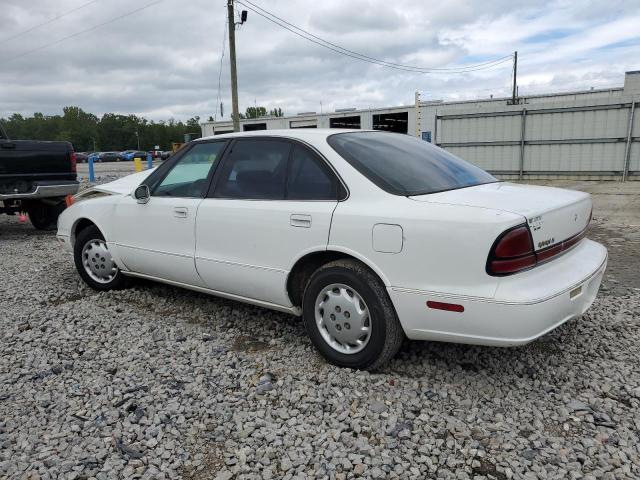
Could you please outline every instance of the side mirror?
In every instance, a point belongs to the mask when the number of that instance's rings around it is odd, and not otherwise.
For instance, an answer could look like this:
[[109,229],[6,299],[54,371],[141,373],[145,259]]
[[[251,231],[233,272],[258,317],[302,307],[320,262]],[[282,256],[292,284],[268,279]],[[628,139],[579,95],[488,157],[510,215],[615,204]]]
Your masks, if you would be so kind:
[[150,197],[150,193],[149,188],[147,185],[140,185],[140,186],[136,188],[133,194],[133,196],[137,201],[137,203],[141,204],[145,204],[149,201]]

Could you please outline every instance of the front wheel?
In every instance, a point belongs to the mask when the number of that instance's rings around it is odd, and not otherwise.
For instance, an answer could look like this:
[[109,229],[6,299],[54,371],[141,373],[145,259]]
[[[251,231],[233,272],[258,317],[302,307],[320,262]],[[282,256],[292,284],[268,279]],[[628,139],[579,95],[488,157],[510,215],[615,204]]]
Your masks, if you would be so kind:
[[361,263],[350,260],[338,260],[322,266],[313,274],[306,287],[303,300],[303,317],[308,334],[314,345],[326,360],[338,366],[359,369],[376,370],[389,361],[397,352],[404,338],[404,334],[391,301],[384,286],[377,276]]
[[102,291],[123,288],[126,284],[126,278],[121,272],[112,257],[104,238],[96,226],[91,226],[81,231],[77,236],[74,247],[74,260],[77,271],[85,283],[93,289]]

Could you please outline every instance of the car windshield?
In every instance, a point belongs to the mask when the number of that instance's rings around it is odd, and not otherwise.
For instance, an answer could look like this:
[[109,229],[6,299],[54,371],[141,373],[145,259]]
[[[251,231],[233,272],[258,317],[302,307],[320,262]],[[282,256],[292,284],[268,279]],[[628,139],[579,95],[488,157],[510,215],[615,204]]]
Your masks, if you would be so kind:
[[468,187],[499,181],[487,172],[456,156],[427,142],[408,135],[382,132],[346,132],[328,136],[328,144],[361,173],[378,186],[389,193],[406,196],[425,194]]

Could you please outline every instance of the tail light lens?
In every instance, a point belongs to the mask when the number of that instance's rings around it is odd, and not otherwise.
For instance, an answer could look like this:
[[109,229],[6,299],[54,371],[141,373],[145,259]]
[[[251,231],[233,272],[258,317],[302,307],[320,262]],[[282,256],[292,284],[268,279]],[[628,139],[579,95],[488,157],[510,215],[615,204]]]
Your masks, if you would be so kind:
[[491,250],[489,256],[486,269],[488,274],[495,276],[509,275],[535,266],[537,261],[530,232],[527,225],[520,225],[506,231],[498,237]]
[[71,171],[74,173],[78,172],[77,171],[77,156],[75,152],[71,152],[70,157]]

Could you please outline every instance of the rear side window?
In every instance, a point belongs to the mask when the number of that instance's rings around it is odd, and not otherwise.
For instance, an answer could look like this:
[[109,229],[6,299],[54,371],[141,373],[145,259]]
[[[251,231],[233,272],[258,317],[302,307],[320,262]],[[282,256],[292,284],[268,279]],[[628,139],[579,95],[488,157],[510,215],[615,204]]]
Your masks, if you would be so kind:
[[285,198],[285,187],[288,161],[291,145],[288,141],[272,140],[238,140],[233,146],[232,152],[224,163],[214,195],[219,198],[254,199],[281,200]]
[[296,144],[293,149],[289,163],[289,168],[287,184],[287,199],[292,200],[337,200],[337,183],[334,177],[327,169],[309,150]]
[[328,139],[330,146],[362,174],[379,187],[392,194],[405,196],[425,194],[496,182],[496,178],[483,170],[429,143],[407,135],[379,132],[351,132],[331,135]]

